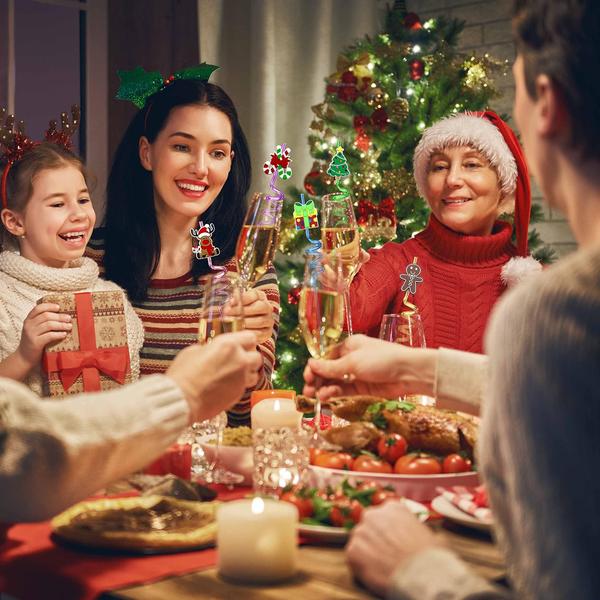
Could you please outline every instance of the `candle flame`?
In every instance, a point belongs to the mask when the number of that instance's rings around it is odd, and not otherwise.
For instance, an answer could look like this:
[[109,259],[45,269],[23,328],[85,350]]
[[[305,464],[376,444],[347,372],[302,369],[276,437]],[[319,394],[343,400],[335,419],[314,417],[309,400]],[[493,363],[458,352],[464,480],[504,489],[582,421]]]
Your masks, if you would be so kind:
[[280,401],[279,399],[275,399],[274,401],[273,408],[274,411],[280,411],[281,409]]
[[264,511],[265,505],[263,500],[259,497],[255,497],[252,501],[251,506],[251,510],[253,514],[262,514]]

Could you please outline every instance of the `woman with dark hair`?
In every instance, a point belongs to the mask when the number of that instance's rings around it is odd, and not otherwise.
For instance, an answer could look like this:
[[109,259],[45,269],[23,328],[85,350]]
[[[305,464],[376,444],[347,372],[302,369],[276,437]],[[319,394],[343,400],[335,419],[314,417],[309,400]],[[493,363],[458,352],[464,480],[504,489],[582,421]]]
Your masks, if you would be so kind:
[[[141,353],[140,374],[162,373],[180,350],[196,341],[198,334],[198,310],[202,294],[204,278],[211,270],[206,261],[193,258],[190,229],[198,227],[198,220],[214,224],[213,243],[220,251],[214,262],[236,273],[235,246],[245,213],[245,197],[250,185],[250,161],[247,143],[232,101],[220,87],[199,79],[171,79],[147,99],[130,124],[117,150],[108,181],[106,213],[103,227],[95,233],[88,247],[88,254],[103,266],[105,278],[118,283],[125,289],[144,325],[145,341]],[[279,305],[279,296],[276,275],[272,268],[243,296],[245,327],[256,334],[259,350],[263,357],[263,369],[256,389],[269,387],[273,367]],[[231,425],[247,423],[249,419],[249,395],[248,391],[228,415]]]

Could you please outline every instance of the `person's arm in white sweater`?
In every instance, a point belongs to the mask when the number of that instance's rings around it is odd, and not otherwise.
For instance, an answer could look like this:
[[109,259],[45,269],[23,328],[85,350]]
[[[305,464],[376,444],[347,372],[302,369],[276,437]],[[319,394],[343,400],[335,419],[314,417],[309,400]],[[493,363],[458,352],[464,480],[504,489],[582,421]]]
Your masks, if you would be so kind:
[[108,392],[80,395],[56,401],[40,400],[25,386],[7,379],[0,379],[0,520],[36,520],[47,518],[109,483],[145,466],[164,450],[190,422],[211,418],[235,403],[246,388],[256,383],[263,358],[256,350],[256,338],[252,333],[246,331],[219,336],[208,346],[192,345],[181,351],[164,375],[156,375]]
[[0,381],[0,519],[7,521],[15,520],[26,521],[47,518],[109,483],[145,466],[174,441],[188,422],[190,409],[181,391],[169,377],[155,375],[123,388],[107,392],[83,395],[58,401],[40,400],[26,387],[16,382],[4,379]]

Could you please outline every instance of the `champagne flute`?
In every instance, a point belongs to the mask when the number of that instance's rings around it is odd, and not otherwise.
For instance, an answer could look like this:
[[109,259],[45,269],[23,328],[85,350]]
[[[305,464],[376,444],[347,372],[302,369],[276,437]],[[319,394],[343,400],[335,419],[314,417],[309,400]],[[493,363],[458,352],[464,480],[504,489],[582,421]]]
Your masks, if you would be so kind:
[[[332,349],[339,341],[343,331],[344,319],[344,290],[343,261],[337,256],[325,257],[321,255],[307,254],[302,288],[299,303],[299,323],[307,348],[313,358],[328,358]],[[317,397],[315,408],[315,425],[318,439],[321,429],[321,403]]]
[[324,253],[330,256],[336,256],[340,258],[344,282],[344,304],[348,334],[353,335],[349,290],[351,282],[359,267],[360,249],[360,238],[357,223],[352,204],[352,200],[348,197],[333,201],[333,195],[327,195],[322,198],[321,209],[321,239]]
[[[383,315],[379,334],[379,338],[393,343],[397,343],[416,348],[426,348],[426,343],[423,323],[419,311],[411,310],[396,314],[387,314]],[[427,396],[419,395],[406,395],[402,399],[407,401],[425,405],[435,405],[435,400]]]
[[[208,344],[219,334],[240,331],[244,329],[244,324],[242,298],[242,287],[239,278],[223,272],[219,272],[205,276],[203,291],[199,313],[199,326],[198,339],[200,344]],[[212,419],[206,420],[192,426],[196,435],[216,433],[214,458],[207,471],[204,478],[209,482],[230,485],[243,482],[243,476],[225,469],[220,463],[219,457],[223,439],[223,435],[227,422],[226,412],[222,412]]]
[[273,261],[278,241],[278,233],[280,225],[283,201],[268,196],[257,192],[253,197],[247,211],[242,229],[239,235],[236,248],[236,254],[240,275],[246,288],[252,287],[266,272]]

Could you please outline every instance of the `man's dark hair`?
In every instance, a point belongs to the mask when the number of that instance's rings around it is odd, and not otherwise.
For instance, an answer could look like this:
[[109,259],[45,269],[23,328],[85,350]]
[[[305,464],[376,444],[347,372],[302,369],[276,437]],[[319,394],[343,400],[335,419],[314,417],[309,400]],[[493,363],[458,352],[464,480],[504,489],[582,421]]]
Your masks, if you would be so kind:
[[526,88],[531,97],[535,98],[535,80],[538,75],[546,74],[558,88],[564,99],[569,113],[571,132],[570,144],[577,153],[583,156],[600,159],[600,79],[596,71],[600,63],[600,0],[515,0],[513,8],[513,28],[517,50],[523,59]]

